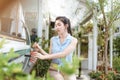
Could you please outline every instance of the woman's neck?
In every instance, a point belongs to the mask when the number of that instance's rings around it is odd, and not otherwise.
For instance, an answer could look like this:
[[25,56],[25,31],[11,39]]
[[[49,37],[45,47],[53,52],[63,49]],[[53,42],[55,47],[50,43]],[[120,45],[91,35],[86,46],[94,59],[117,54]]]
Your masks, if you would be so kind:
[[58,36],[62,39],[65,39],[69,33],[67,32],[63,33]]

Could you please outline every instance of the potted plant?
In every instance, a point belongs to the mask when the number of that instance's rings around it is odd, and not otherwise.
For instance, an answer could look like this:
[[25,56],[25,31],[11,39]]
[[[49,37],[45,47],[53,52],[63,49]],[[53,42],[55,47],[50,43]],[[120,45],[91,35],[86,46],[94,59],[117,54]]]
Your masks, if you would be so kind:
[[91,79],[91,80],[95,80],[100,78],[101,75],[102,77],[102,72],[98,71],[94,72],[96,71],[93,71],[89,73],[89,75]]

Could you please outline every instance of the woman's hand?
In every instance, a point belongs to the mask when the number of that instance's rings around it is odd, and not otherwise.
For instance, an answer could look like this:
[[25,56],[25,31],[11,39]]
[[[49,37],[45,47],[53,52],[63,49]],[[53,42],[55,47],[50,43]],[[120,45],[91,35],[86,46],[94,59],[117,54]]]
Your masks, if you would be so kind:
[[41,55],[43,54],[37,52],[33,52],[33,54],[31,56],[35,57],[33,58],[38,58],[43,60],[44,58],[45,60],[45,55]]
[[34,48],[34,52],[35,51],[42,53],[42,49],[39,45],[39,44],[35,42],[32,47]]
[[35,63],[36,63],[37,60],[38,59],[33,56],[30,57],[30,62]]
[[32,46],[34,48],[39,48],[40,47],[39,44],[35,42]]
[[35,63],[36,63],[37,59],[37,58],[32,55],[34,55],[34,51],[31,51],[30,53],[31,57],[30,58],[30,62]]

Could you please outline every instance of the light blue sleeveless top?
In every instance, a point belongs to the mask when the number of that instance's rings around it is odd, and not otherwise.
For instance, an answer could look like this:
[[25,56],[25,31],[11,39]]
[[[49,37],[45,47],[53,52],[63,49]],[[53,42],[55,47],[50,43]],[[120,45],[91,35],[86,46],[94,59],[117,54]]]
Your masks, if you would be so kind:
[[[51,38],[52,46],[51,53],[53,54],[57,54],[55,53],[61,52],[67,47],[69,47],[67,46],[71,43],[72,39],[72,36],[69,34],[66,38],[64,42],[62,43],[60,43],[60,41],[59,36],[56,36]],[[65,60],[70,63],[72,63],[72,59],[73,53],[72,51],[70,54],[65,57]],[[57,63],[55,64],[62,65],[63,64],[61,58],[57,58],[59,59],[54,59],[53,58],[52,63]]]

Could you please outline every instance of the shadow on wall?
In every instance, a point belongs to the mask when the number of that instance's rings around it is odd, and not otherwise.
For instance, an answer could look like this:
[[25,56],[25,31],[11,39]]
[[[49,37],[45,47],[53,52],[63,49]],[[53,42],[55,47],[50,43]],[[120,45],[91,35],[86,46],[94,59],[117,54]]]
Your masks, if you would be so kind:
[[0,17],[6,13],[8,13],[12,5],[13,7],[13,3],[14,4],[19,0],[0,0]]

